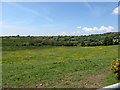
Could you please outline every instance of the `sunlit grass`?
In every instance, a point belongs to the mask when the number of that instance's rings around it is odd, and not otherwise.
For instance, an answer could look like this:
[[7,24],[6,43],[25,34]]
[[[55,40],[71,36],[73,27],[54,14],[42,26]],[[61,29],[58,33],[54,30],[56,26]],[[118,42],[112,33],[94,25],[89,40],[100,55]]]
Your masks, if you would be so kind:
[[[2,47],[4,48],[2,61],[3,65],[3,87],[31,87],[35,88],[36,86],[37,85],[42,83],[44,85],[42,86],[37,86],[40,87],[70,87],[72,86],[77,88],[79,87],[83,87],[84,85],[76,84],[73,82],[79,82],[80,80],[90,76],[90,75],[94,75],[95,72],[96,74],[100,70],[110,66],[113,59],[117,58],[118,56],[118,46],[116,45],[114,46],[106,46],[86,47],[78,47],[80,46],[72,47],[66,47],[62,46],[58,47],[54,46],[55,47],[25,47],[28,49],[22,49],[21,47],[17,47],[16,50],[10,47],[8,47],[12,49],[4,49],[7,47]],[[109,78],[113,78],[115,77],[111,77],[112,75],[107,76],[106,74],[106,76],[108,79],[106,79],[101,82],[102,84],[104,81],[104,86],[109,84],[110,83],[106,81],[108,80],[109,81]],[[68,81],[67,83],[63,83],[66,76],[68,77],[67,80]],[[113,79],[112,83],[114,83],[118,81],[115,79]],[[108,67],[108,72],[112,72],[111,71]],[[71,78],[71,79],[68,78],[72,77]]]

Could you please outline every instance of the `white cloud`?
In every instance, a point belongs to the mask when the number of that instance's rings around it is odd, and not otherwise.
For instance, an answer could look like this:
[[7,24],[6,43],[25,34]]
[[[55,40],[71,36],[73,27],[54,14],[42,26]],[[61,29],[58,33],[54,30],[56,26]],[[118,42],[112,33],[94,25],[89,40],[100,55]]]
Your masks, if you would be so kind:
[[80,26],[75,27],[79,29],[82,27]]
[[72,35],[83,35],[96,34],[104,33],[108,32],[112,32],[115,28],[111,26],[106,26],[108,27],[104,26],[99,26],[101,27],[92,27],[94,28],[84,27],[80,29],[82,30],[78,31],[68,32],[63,32],[59,35],[69,35],[67,36]]
[[84,27],[81,29],[88,32],[91,32],[92,30],[92,28]]
[[120,6],[119,6],[115,8],[112,13],[113,14],[117,15],[120,14]]
[[84,27],[81,29],[87,32],[110,32],[114,30],[115,28],[111,26],[106,27],[104,26],[100,26],[102,27],[97,28],[99,27],[87,28],[89,27]]
[[63,36],[68,34],[66,32],[62,32],[61,35],[63,35]]
[[77,35],[82,33],[79,31],[75,31],[73,32],[63,32],[59,35],[65,36],[66,35],[70,36],[71,35]]

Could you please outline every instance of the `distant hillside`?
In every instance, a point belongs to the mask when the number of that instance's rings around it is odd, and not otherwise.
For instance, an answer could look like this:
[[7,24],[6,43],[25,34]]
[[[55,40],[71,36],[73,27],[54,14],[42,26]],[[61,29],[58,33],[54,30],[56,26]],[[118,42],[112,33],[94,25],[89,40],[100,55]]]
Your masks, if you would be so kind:
[[119,42],[120,32],[109,32],[111,33],[97,34],[90,35],[76,36],[18,36],[20,35],[14,36],[5,36],[1,37],[2,39],[2,45],[5,46],[93,46],[108,45],[115,45],[119,44]]

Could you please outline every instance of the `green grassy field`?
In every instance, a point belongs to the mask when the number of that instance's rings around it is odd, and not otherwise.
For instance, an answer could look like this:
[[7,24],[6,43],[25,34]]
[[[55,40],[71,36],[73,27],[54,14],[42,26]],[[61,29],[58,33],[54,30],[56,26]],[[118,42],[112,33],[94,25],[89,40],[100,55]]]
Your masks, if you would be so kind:
[[99,88],[116,83],[118,82],[111,70],[111,62],[118,57],[118,45],[114,45],[112,46],[106,46],[86,47],[82,47],[78,46],[74,47],[56,46],[39,47],[37,46],[22,47],[16,46],[12,47],[8,46],[4,46],[3,49],[2,64],[3,62],[3,87],[10,88],[20,87],[21,88],[72,88]]

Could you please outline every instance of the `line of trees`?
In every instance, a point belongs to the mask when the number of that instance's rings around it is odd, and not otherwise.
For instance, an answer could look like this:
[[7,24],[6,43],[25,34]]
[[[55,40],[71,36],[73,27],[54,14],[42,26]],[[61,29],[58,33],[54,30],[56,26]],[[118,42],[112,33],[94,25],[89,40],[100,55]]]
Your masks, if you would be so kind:
[[113,33],[98,34],[94,35],[82,36],[29,36],[31,35],[24,37],[26,36],[19,36],[21,35],[14,36],[10,36],[2,37],[2,45],[5,46],[93,46],[108,45],[115,45],[119,44],[119,35],[120,33],[118,32],[111,32]]

